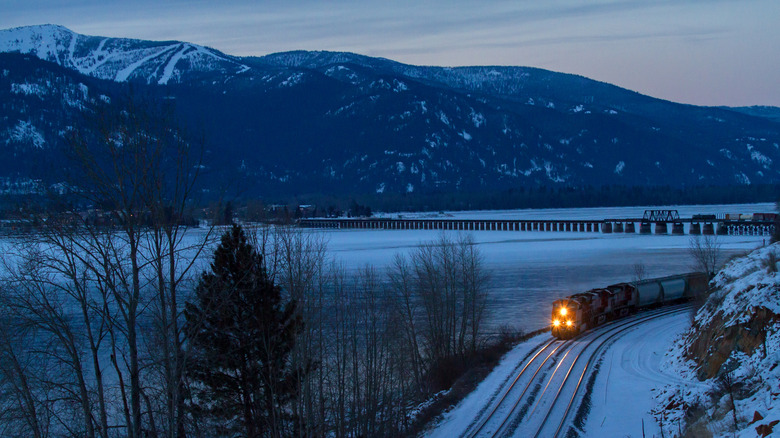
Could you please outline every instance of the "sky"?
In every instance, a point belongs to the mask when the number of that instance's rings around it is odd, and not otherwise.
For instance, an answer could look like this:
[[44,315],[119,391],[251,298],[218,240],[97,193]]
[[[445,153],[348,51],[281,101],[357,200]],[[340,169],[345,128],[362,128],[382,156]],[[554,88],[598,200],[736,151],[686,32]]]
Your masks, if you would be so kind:
[[86,35],[159,40],[180,40],[208,46],[235,56],[258,56],[288,50],[316,50],[347,51],[411,64],[444,66],[495,65],[528,66],[581,75],[668,100],[699,105],[780,105],[780,0],[399,0],[267,0],[259,1],[237,0],[0,0],[0,29],[37,24],[59,24]]

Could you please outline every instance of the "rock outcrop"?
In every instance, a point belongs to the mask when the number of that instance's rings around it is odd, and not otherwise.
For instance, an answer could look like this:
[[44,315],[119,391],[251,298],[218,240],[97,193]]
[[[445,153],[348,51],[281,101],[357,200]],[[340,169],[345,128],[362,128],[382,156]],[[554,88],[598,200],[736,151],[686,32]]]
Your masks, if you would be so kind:
[[780,280],[778,261],[780,253],[780,243],[756,249],[746,256],[733,260],[715,276],[710,285],[712,292],[704,304],[696,313],[690,330],[673,347],[665,366],[680,377],[681,381],[656,389],[657,408],[654,412],[658,421],[671,436],[676,436],[681,430],[689,436],[711,435],[717,436],[767,436],[774,433],[774,427],[780,420],[780,391]]

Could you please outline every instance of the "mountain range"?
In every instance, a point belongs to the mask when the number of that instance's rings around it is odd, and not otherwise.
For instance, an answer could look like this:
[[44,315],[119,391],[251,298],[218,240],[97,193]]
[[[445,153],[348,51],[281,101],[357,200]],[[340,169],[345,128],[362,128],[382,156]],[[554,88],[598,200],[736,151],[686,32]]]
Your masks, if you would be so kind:
[[490,66],[449,68],[416,66],[349,53],[297,51],[257,57],[237,57],[191,43],[174,41],[159,42],[80,35],[58,25],[42,25],[0,30],[0,192],[36,191],[62,183],[62,150],[66,134],[83,119],[89,108],[132,91],[174,102],[183,123],[204,133],[204,190],[229,185],[240,188],[245,196],[262,197],[308,193],[353,194],[488,192],[531,187],[574,187],[607,185],[687,187],[705,185],[777,184],[780,169],[780,109],[772,107],[702,107],[665,101],[580,76],[527,67]]

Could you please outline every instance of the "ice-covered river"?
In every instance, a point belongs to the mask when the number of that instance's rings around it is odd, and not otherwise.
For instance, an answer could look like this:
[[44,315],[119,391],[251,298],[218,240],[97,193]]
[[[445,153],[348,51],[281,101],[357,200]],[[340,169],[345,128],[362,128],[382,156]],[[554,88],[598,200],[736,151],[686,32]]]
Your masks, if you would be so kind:
[[[482,254],[490,277],[488,285],[488,323],[492,330],[504,324],[525,330],[533,330],[548,324],[552,300],[592,288],[634,279],[634,264],[644,264],[646,277],[670,275],[691,271],[694,262],[689,254],[690,236],[586,233],[572,232],[470,231]],[[348,270],[355,270],[369,264],[381,269],[388,267],[396,253],[407,253],[423,242],[437,239],[443,232],[455,235],[459,231],[415,230],[327,230],[305,229],[304,232],[321,233],[326,238],[330,255],[345,265]],[[437,217],[516,219],[580,219],[635,218],[643,216],[644,207],[616,208],[485,211],[441,213]],[[775,211],[774,203],[718,206],[689,206],[671,207],[679,210],[681,217],[689,217],[693,214],[708,214],[770,212]],[[757,236],[718,236],[723,260],[761,246],[768,238]],[[11,241],[5,238],[0,244],[0,260],[6,261],[14,257],[10,248]],[[210,261],[210,250],[197,263],[197,269],[206,269]],[[189,231],[191,238],[202,238],[203,228]],[[432,216],[425,213],[415,213],[403,217]]]
[[[643,264],[648,278],[692,271],[693,263],[689,250],[691,236],[582,233],[568,232],[478,231],[471,232],[483,255],[490,274],[488,307],[491,326],[509,325],[530,331],[548,324],[552,301],[560,297],[592,288],[634,279],[634,264]],[[409,251],[421,242],[435,239],[443,232],[434,230],[327,230],[330,252],[352,268],[368,264],[380,267],[387,266],[396,253]],[[444,213],[444,217],[466,218],[547,219],[553,218],[570,219],[641,218],[645,207],[614,208],[492,211]],[[774,203],[740,205],[656,207],[678,209],[682,218],[700,214],[775,212]],[[723,260],[762,245],[769,238],[757,236],[718,236]]]

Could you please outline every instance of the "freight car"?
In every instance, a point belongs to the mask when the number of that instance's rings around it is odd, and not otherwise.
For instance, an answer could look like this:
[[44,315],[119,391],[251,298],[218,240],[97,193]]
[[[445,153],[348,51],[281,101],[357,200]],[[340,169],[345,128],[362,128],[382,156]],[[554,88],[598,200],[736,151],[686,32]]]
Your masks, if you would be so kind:
[[774,221],[776,220],[778,215],[775,213],[754,213],[753,216],[753,220],[756,221],[765,221],[769,222]]
[[710,277],[704,273],[690,273],[627,283],[621,283],[576,294],[553,302],[552,317],[552,335],[560,339],[569,339],[589,329],[615,319],[634,313],[638,310],[691,299],[707,289]]

